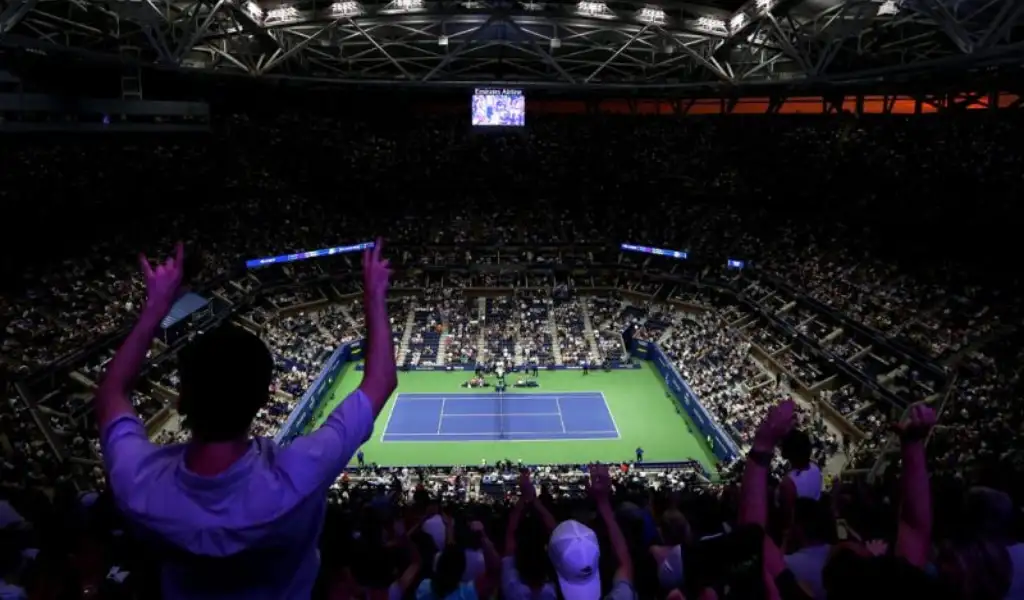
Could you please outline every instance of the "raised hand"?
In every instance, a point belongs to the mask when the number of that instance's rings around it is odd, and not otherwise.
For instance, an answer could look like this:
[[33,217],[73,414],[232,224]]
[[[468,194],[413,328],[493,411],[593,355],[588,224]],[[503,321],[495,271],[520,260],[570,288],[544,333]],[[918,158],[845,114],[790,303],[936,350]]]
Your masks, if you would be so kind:
[[754,442],[754,448],[760,451],[772,452],[794,427],[796,423],[795,404],[793,400],[786,400],[772,407],[756,431]]
[[593,464],[589,468],[589,480],[588,493],[597,501],[603,501],[608,500],[611,492],[611,480],[607,465]]
[[897,432],[903,442],[917,442],[925,439],[936,422],[936,413],[930,406],[923,404],[918,404],[911,407],[908,415],[902,422],[895,426]]
[[525,469],[520,469],[519,483],[521,495],[521,499],[526,502],[533,502],[536,498],[536,489],[532,482],[529,471]]
[[139,255],[140,265],[145,281],[147,292],[147,304],[155,309],[167,312],[178,298],[183,278],[184,264],[184,252],[182,243],[178,242],[175,247],[174,257],[169,258],[162,264],[158,264],[154,270],[148,258],[143,254]]
[[888,543],[883,540],[869,540],[864,545],[865,549],[873,556],[882,556],[888,553]]
[[364,284],[364,291],[368,298],[379,299],[385,298],[392,272],[389,265],[389,261],[381,258],[382,246],[382,239],[378,238],[373,247],[364,251],[362,261]]

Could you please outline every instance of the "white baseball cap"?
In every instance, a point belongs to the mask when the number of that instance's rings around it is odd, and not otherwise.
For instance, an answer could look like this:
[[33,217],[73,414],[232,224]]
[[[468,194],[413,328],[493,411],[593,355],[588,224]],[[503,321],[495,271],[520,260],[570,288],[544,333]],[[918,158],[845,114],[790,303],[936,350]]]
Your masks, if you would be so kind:
[[549,556],[556,570],[562,595],[565,600],[598,600],[601,596],[601,585],[599,569],[600,548],[596,534],[592,529],[574,520],[568,520],[559,524],[552,533],[548,548]]

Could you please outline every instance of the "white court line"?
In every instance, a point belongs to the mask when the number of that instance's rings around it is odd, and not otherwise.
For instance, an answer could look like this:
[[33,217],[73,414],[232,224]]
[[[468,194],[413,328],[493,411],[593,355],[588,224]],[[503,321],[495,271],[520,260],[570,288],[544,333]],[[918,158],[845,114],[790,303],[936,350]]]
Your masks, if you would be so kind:
[[[502,435],[495,431],[490,431],[486,432],[463,432],[438,434],[434,433],[392,433],[391,436],[400,437],[428,437],[461,436],[495,436]],[[593,435],[618,434],[618,431],[575,431],[571,432],[566,432],[566,435]],[[560,435],[560,432],[505,432],[504,435],[520,435],[541,436]],[[592,438],[595,439],[612,439],[610,438]],[[546,441],[545,440],[532,440],[530,441]],[[569,440],[578,441],[572,438],[569,438]]]
[[[492,391],[488,393],[470,393],[445,395],[441,393],[400,393],[399,395],[403,401],[434,401],[444,398],[451,400],[469,400],[498,399],[498,393]],[[604,394],[595,390],[595,392],[507,392],[503,395],[505,400],[533,399],[574,398],[591,396],[596,397]]]
[[599,394],[607,414],[611,420],[612,424],[615,429],[616,437],[615,439],[621,439],[621,434],[617,425],[614,415],[607,402],[603,392],[599,392]]
[[[618,439],[614,437],[560,437],[540,439],[538,438],[516,439],[497,439],[493,438],[477,440],[450,440],[442,439],[436,440],[412,439],[387,439],[382,443],[393,444],[409,444],[440,443],[462,444],[467,443],[479,443],[496,441],[502,444],[511,443],[525,443],[536,444],[556,442],[558,443],[575,442],[587,442],[610,441]],[[494,436],[495,432],[489,432],[481,435]],[[522,435],[538,435],[536,432]],[[547,435],[560,435],[556,433]]]
[[566,429],[563,416],[559,397],[555,396],[555,400],[558,411],[557,415],[558,415],[563,434],[566,433]]
[[[454,397],[425,393],[399,393],[394,400],[383,431],[379,439],[383,443],[402,443],[404,440],[385,440],[386,436],[400,437],[405,436],[421,437],[454,436],[494,436],[497,432],[467,433],[441,433],[440,429],[445,417],[460,416],[477,416],[475,415],[444,414],[444,406],[449,399],[468,400],[496,399],[496,395],[486,394],[460,394]],[[388,433],[389,426],[399,403],[403,401],[408,402],[419,400],[437,401],[439,398],[442,402],[437,433],[418,433],[414,434]],[[532,443],[578,441],[606,441],[610,439],[621,439],[621,432],[603,392],[569,392],[559,395],[540,393],[517,393],[515,398],[555,399],[560,413],[523,413],[514,416],[559,416],[562,421],[560,397],[600,397],[615,431],[579,431],[567,432],[562,420],[563,433],[567,435],[605,435],[614,433],[616,437],[532,439],[517,440],[503,439],[502,443]],[[559,435],[559,432],[528,432],[526,433],[507,433],[504,435]],[[480,414],[487,417],[503,416],[499,414]],[[405,442],[415,443],[412,439]]]
[[380,442],[384,442],[384,437],[386,434],[398,405],[401,398],[401,394],[397,394],[391,403],[390,411],[387,418],[383,429],[379,439]]
[[454,413],[445,413],[443,418],[462,417],[499,417],[504,416],[527,417],[549,417],[560,416],[560,413],[474,413],[470,414]]

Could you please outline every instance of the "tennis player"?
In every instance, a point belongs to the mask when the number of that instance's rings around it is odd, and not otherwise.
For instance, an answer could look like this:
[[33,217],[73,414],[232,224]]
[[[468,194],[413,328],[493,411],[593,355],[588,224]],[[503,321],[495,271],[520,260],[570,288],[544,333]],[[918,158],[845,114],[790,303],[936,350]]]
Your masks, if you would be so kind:
[[111,362],[94,399],[104,459],[116,504],[143,537],[151,541],[162,556],[162,595],[168,599],[309,600],[319,569],[318,541],[326,512],[326,492],[373,430],[373,423],[398,384],[385,298],[391,272],[378,243],[363,255],[364,301],[368,333],[365,370],[361,386],[333,410],[322,427],[282,448],[270,439],[248,437],[253,418],[268,401],[274,363],[268,349],[257,336],[241,328],[224,326],[197,337],[179,354],[180,409],[192,439],[187,443],[161,447],[151,443],[129,397],[160,323],[178,297],[182,281],[183,249],[179,243],[174,256],[154,269],[145,257],[140,257],[148,296],[136,325]]

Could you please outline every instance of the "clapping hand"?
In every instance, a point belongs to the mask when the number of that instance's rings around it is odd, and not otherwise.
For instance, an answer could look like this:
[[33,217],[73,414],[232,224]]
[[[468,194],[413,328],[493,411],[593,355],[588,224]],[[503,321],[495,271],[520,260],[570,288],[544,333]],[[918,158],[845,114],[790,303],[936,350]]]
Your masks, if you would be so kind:
[[184,252],[182,243],[178,242],[175,247],[174,257],[169,258],[162,264],[158,264],[155,271],[145,254],[140,254],[139,259],[147,291],[147,304],[155,310],[159,310],[166,314],[178,297],[182,283],[184,268]]
[[385,298],[392,272],[388,260],[381,258],[382,246],[382,239],[378,238],[373,247],[364,251],[362,261],[365,294],[369,298],[377,300]]
[[773,452],[774,450],[796,425],[795,404],[793,400],[786,400],[772,407],[756,431],[753,446],[755,450],[763,452]]
[[906,418],[900,423],[894,427],[903,442],[915,442],[924,440],[936,422],[936,413],[930,406],[923,404],[917,404],[911,408]]

